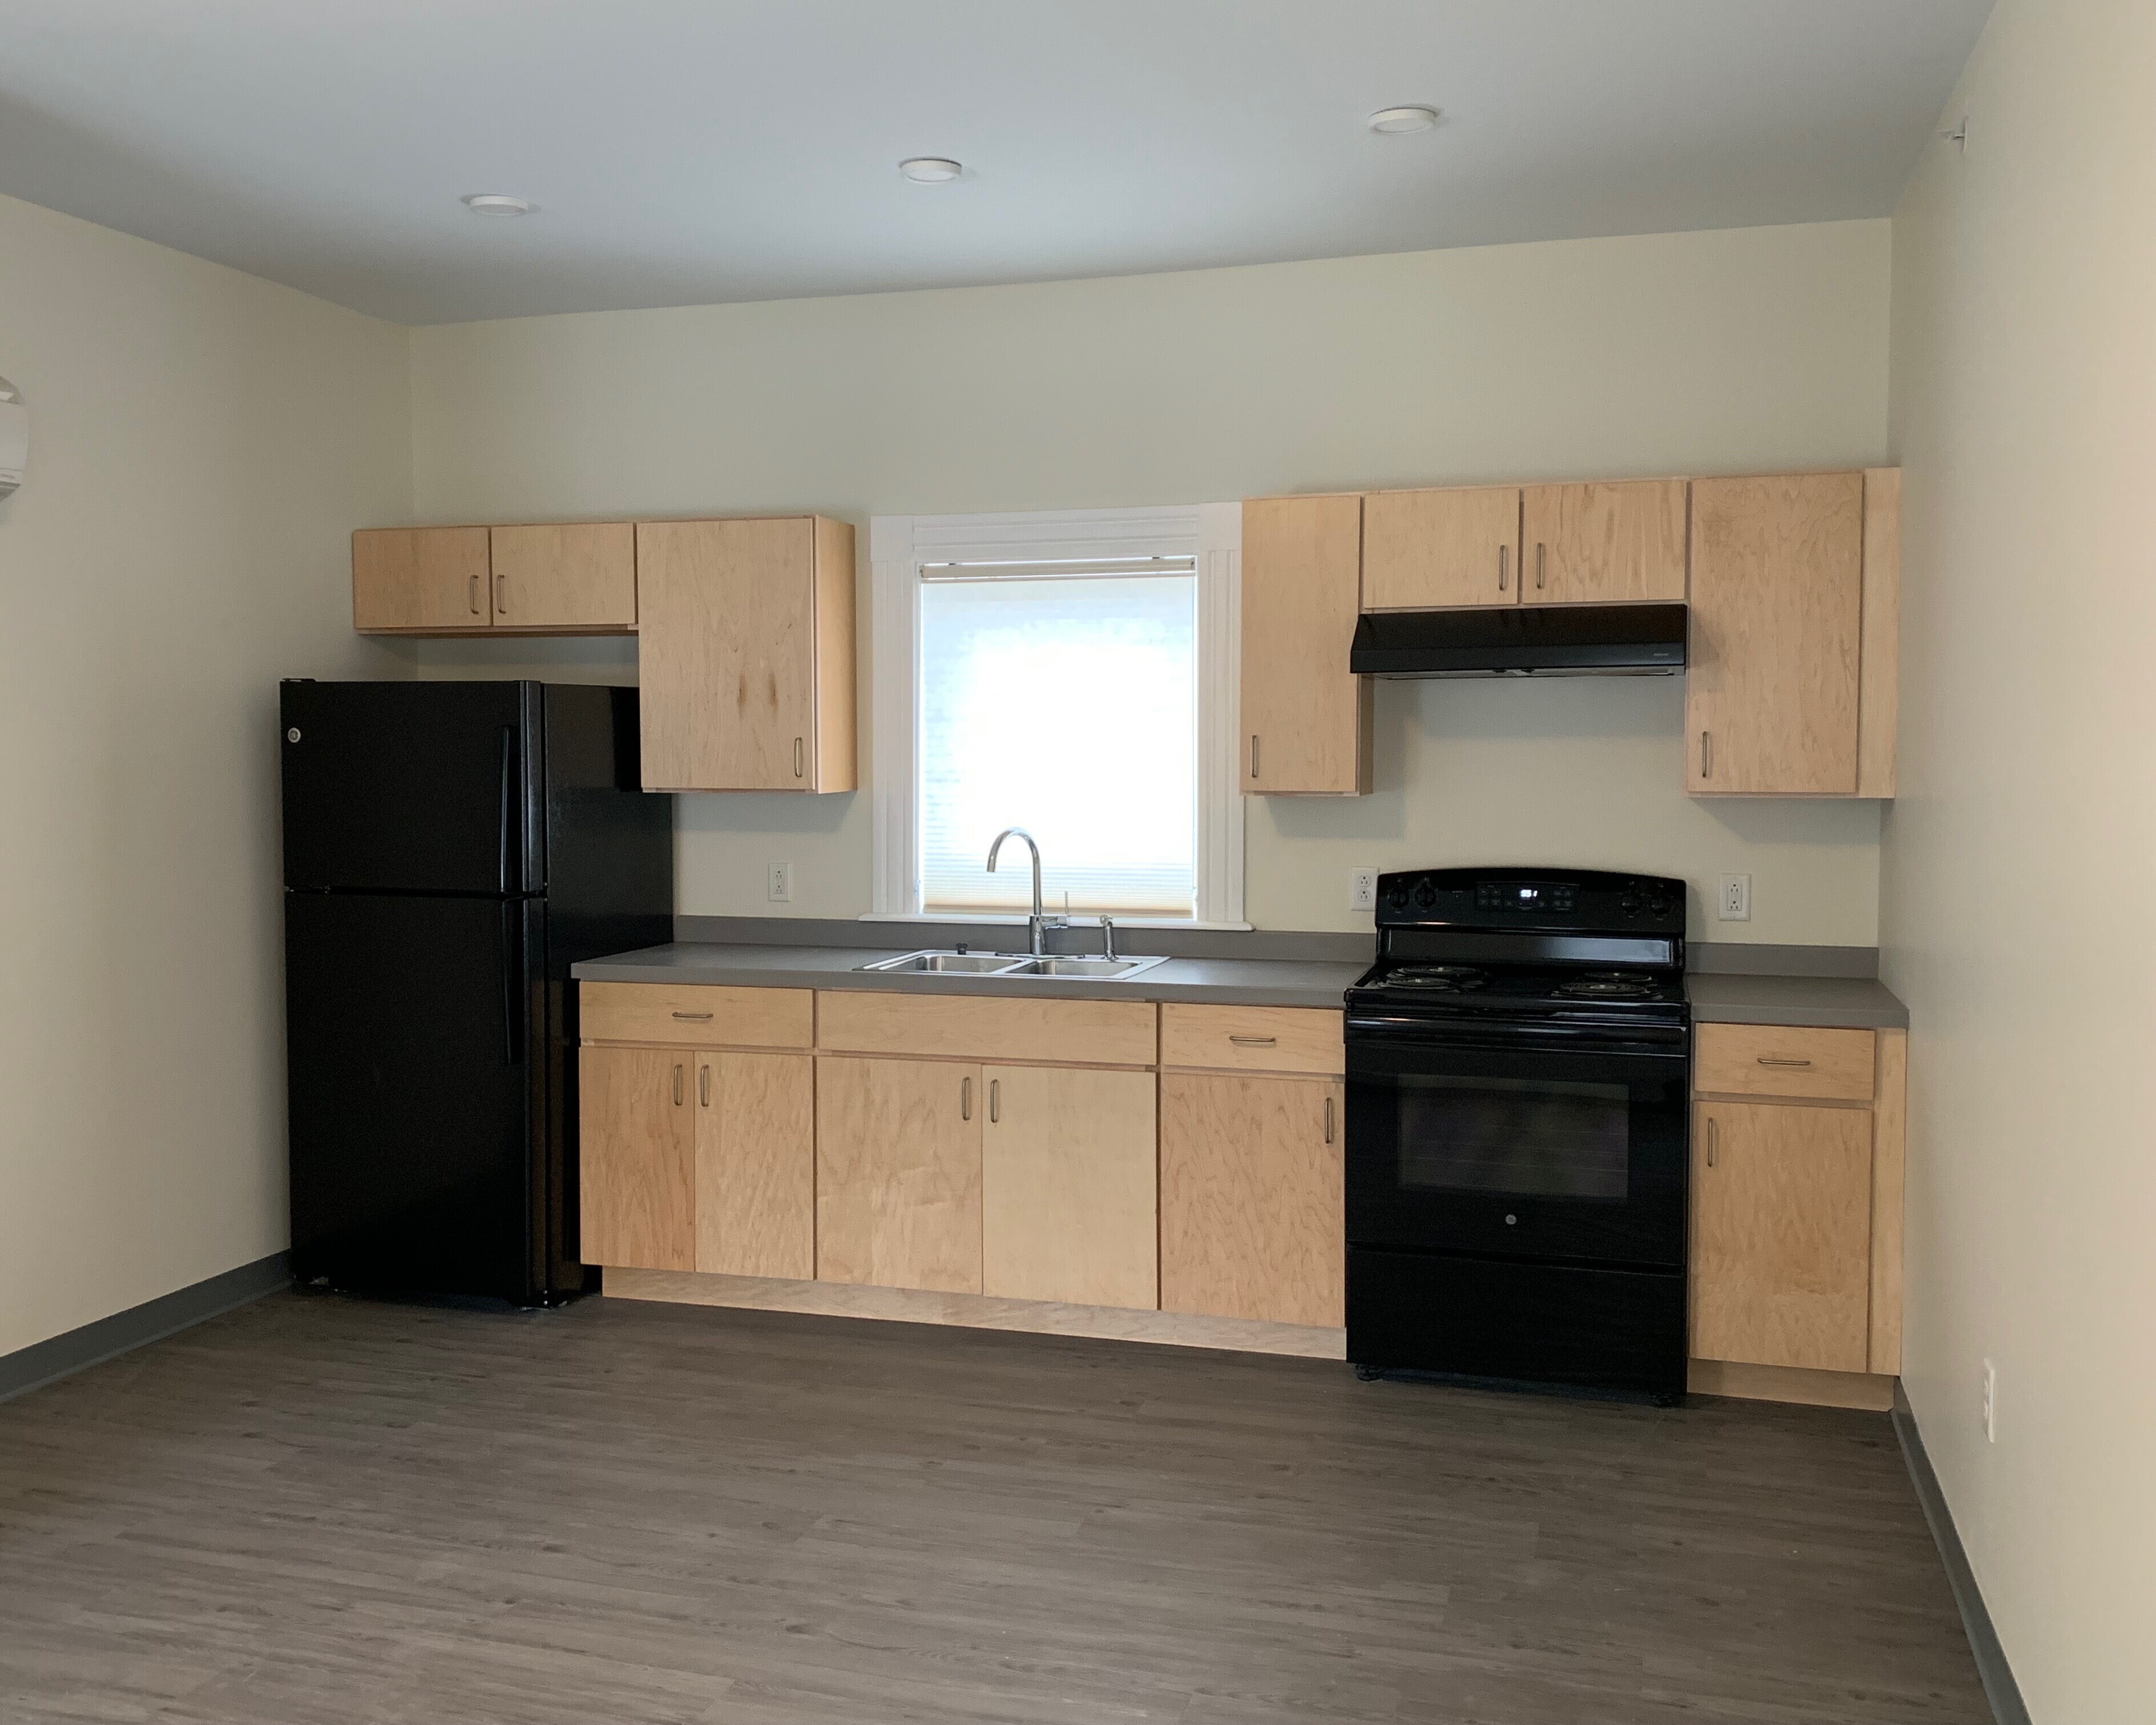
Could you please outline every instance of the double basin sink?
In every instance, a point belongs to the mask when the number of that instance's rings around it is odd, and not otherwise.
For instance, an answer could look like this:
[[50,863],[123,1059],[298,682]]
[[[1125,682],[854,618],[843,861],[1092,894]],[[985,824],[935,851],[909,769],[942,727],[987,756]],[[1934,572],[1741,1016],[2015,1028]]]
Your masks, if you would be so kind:
[[1094,957],[1059,956],[1034,957],[1023,954],[972,952],[955,950],[924,950],[856,967],[857,971],[870,973],[959,974],[1024,978],[1126,980],[1166,962],[1165,956],[1107,958]]

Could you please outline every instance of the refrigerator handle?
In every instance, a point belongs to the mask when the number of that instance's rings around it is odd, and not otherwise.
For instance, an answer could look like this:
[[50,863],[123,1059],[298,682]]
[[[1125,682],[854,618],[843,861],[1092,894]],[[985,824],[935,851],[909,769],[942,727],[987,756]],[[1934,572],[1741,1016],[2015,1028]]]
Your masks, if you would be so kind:
[[514,1066],[522,1064],[526,1034],[526,980],[523,957],[524,949],[523,905],[516,900],[505,900],[500,906],[503,950],[501,967],[505,1034],[505,1064]]
[[511,870],[512,849],[512,793],[514,787],[514,729],[506,725],[501,730],[501,751],[499,793],[499,890],[505,894],[522,889],[521,880],[512,886]]

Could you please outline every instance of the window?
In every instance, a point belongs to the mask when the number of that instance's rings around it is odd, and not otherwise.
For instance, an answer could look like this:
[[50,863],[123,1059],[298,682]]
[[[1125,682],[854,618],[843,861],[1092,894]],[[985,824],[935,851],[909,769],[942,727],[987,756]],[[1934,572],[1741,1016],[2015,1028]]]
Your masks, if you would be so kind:
[[1240,922],[1241,808],[1234,761],[1234,567],[1240,511],[1228,507],[990,517],[876,518],[870,534],[875,572],[875,718],[872,752],[877,854],[875,915],[906,916],[1023,916],[1030,906],[1031,860],[1022,843],[1007,843],[993,875],[984,865],[990,842],[1006,826],[1027,829],[1041,847],[1045,906],[1051,911],[1186,922]]

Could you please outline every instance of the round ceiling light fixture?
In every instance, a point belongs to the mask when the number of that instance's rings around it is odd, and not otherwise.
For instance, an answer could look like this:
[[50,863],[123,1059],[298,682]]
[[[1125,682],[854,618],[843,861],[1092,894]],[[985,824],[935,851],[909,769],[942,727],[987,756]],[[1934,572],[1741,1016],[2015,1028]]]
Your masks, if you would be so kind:
[[460,200],[474,214],[521,216],[534,213],[537,207],[530,201],[508,194],[495,193],[475,193],[464,196]]
[[899,172],[907,180],[918,183],[928,184],[946,182],[957,178],[963,172],[962,164],[954,159],[932,157],[908,158],[899,164]]
[[1427,131],[1437,126],[1440,116],[1438,109],[1424,105],[1404,105],[1382,109],[1369,116],[1367,124],[1372,132],[1382,135],[1402,134]]

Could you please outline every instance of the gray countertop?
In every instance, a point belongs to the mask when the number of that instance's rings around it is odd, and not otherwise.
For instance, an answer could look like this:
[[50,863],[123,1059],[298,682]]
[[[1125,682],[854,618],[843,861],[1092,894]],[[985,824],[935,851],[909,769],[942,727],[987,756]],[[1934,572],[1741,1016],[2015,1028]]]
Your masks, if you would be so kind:
[[[915,948],[679,942],[577,964],[571,973],[577,980],[873,990],[1298,1007],[1339,1008],[1344,990],[1368,968],[1364,962],[1175,957],[1125,981],[867,973],[859,968]],[[1896,1029],[1908,1024],[1907,1008],[1876,980],[1859,978],[1694,973],[1686,978],[1695,1021]]]

